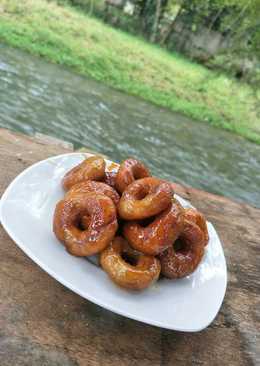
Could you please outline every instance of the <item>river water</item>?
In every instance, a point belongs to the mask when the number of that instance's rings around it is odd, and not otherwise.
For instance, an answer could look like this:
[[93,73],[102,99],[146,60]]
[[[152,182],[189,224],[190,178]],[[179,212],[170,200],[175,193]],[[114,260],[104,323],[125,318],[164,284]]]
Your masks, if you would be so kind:
[[85,146],[105,154],[118,161],[132,155],[144,161],[150,168],[153,174],[211,192],[230,197],[260,207],[260,147],[232,134],[202,123],[192,121],[188,118],[119,92],[87,78],[79,76],[59,66],[51,64],[23,52],[0,45],[0,127],[4,127],[28,134],[39,132],[72,142],[75,147]]

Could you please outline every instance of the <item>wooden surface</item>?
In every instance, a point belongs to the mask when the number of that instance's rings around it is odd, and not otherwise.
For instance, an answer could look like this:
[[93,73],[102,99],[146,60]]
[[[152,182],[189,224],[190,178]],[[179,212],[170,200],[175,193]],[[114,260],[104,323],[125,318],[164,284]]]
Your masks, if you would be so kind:
[[[202,332],[190,334],[165,330],[130,320],[103,309],[80,297],[64,287],[37,266],[16,246],[0,226],[0,366],[38,365],[67,366],[86,366],[90,365],[119,366],[148,366],[231,365],[260,365],[260,255],[260,210],[214,195],[194,189],[176,186],[176,191],[189,200],[206,215],[215,226],[223,242],[228,268],[228,286],[226,296],[219,314],[211,326]],[[0,130],[0,196],[14,177],[31,164],[52,155],[68,152],[64,147]]]

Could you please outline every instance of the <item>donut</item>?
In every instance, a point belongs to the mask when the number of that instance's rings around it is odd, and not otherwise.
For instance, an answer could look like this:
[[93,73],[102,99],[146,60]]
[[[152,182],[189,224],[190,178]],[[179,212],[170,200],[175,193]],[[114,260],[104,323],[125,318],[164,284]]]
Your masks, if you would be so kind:
[[99,156],[91,156],[78,165],[73,168],[68,172],[65,175],[62,181],[62,185],[65,191],[69,190],[72,186],[78,183],[88,180],[92,180],[99,181],[103,179],[105,175],[105,162],[103,158]]
[[115,235],[118,226],[115,206],[111,198],[101,194],[91,193],[86,194],[74,194],[67,198],[66,197],[57,204],[54,215],[53,230],[58,240],[60,240],[65,246],[68,252],[76,256],[88,256],[98,253],[107,247]]
[[205,218],[202,213],[197,210],[193,208],[186,208],[185,211],[185,218],[186,220],[191,221],[198,225],[201,230],[202,230],[204,237],[204,243],[205,247],[207,245],[209,240],[209,236],[208,232],[207,225]]
[[158,279],[161,267],[160,262],[157,258],[139,253],[131,248],[128,244],[126,240],[118,236],[112,242],[100,255],[100,263],[102,267],[114,283],[115,283],[121,287],[134,290],[141,290],[146,288]]
[[119,202],[120,198],[120,197],[118,193],[113,188],[106,184],[102,182],[90,181],[83,181],[72,186],[70,190],[66,193],[66,198],[70,197],[75,194],[81,193],[84,194],[92,192],[98,194],[103,194],[111,198],[115,205],[116,207]]
[[131,158],[130,158],[121,163],[115,181],[115,185],[117,190],[121,193],[125,190],[127,186],[135,181],[135,180],[150,176],[149,170],[147,169],[143,163],[135,159]]
[[184,277],[192,273],[196,269],[200,262],[203,256],[204,252],[204,235],[202,231],[197,224],[191,221],[185,220],[184,223],[184,228],[177,241],[162,253],[159,255],[160,263],[161,261],[162,274],[166,277],[171,279],[175,279]]
[[122,195],[118,206],[118,210],[120,217],[126,220],[139,220],[147,218],[156,215],[168,207],[171,203],[172,198],[174,193],[170,184],[157,178],[151,177],[146,177],[148,178],[139,179],[128,185]]
[[123,227],[123,234],[133,248],[147,255],[157,255],[169,247],[178,237],[183,230],[184,220],[184,210],[177,200],[173,199],[168,208],[158,215],[153,218],[152,222],[147,225],[144,222],[143,224],[137,221],[130,222],[126,222]]

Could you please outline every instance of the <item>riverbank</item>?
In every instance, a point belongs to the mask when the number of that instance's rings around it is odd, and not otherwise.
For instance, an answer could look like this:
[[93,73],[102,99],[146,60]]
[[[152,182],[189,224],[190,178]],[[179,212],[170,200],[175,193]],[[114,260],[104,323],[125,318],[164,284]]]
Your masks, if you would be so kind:
[[224,75],[210,71],[175,54],[170,54],[159,48],[146,43],[141,40],[114,29],[95,19],[91,18],[68,6],[62,6],[42,0],[35,1],[31,0],[0,0],[0,40],[12,46],[20,48],[59,64],[65,65],[82,74],[90,76],[111,86],[186,115],[195,119],[232,131],[260,144],[260,125],[259,121],[260,107],[260,91],[253,90],[249,85],[240,83]]

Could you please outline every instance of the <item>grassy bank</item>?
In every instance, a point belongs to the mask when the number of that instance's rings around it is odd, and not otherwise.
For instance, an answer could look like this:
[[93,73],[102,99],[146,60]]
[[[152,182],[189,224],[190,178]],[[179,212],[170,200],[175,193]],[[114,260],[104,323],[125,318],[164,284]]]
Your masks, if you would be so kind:
[[224,75],[220,75],[201,66],[191,62],[175,54],[170,54],[137,38],[128,35],[112,28],[95,19],[91,18],[68,6],[60,6],[55,3],[44,0],[0,0],[0,40],[12,46],[18,47],[56,63],[66,65],[78,72],[87,75],[126,92],[136,95],[160,105],[185,114],[190,117],[232,131],[260,144],[260,90],[255,91],[248,85],[240,83]]

